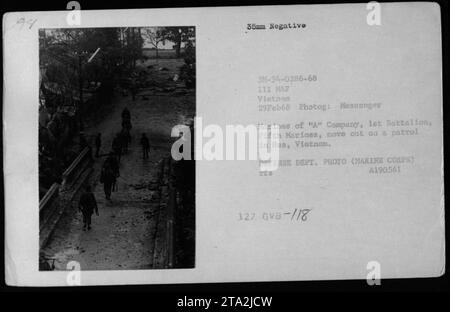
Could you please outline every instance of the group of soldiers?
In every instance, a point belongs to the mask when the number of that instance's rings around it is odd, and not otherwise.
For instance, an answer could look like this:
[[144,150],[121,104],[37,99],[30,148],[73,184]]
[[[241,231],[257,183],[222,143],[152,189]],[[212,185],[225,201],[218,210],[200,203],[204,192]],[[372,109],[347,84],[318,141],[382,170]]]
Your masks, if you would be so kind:
[[[131,116],[130,112],[126,107],[122,112],[122,128],[121,132],[117,133],[112,143],[112,150],[107,154],[107,157],[103,163],[100,178],[100,183],[103,183],[105,196],[107,200],[111,200],[111,192],[117,190],[117,178],[120,177],[120,172],[119,168],[121,155],[128,150],[128,145],[131,141],[130,129],[132,128],[131,123]],[[83,230],[91,230],[91,217],[94,212],[98,215],[97,203],[94,195],[89,185],[86,185],[84,191],[79,200],[79,209],[83,216]],[[100,155],[100,151],[102,143],[101,138],[101,133],[98,133],[95,140],[96,150],[95,154],[97,158],[105,155]],[[83,140],[80,136],[80,146]]]
[[[117,180],[120,176],[120,161],[123,154],[128,152],[128,147],[131,141],[130,131],[132,127],[131,120],[131,112],[125,107],[122,112],[121,116],[122,118],[121,131],[117,133],[112,142],[111,151],[107,154],[101,155],[100,152],[102,142],[100,133],[98,133],[95,140],[96,150],[95,154],[97,158],[103,156],[107,156],[102,166],[100,178],[100,183],[103,183],[105,196],[107,200],[111,200],[111,193],[117,190]],[[98,214],[97,204],[89,186],[87,186],[84,193],[80,199],[80,211],[83,213],[84,229],[90,229],[91,217],[94,211]],[[150,146],[147,136],[143,133],[139,143],[142,147],[143,155],[143,160],[148,159]],[[80,138],[80,145],[82,140]]]
[[[131,122],[131,116],[130,112],[126,107],[122,112],[122,130],[116,134],[113,140],[111,152],[109,153],[107,158],[103,164],[100,178],[100,182],[104,184],[104,189],[105,195],[107,200],[110,200],[111,192],[117,190],[117,179],[120,175],[119,167],[121,159],[122,154],[128,152],[128,148],[131,138],[130,131],[132,127]],[[98,139],[98,145],[96,139],[97,150],[96,155],[99,156],[98,151],[101,144],[100,133]]]

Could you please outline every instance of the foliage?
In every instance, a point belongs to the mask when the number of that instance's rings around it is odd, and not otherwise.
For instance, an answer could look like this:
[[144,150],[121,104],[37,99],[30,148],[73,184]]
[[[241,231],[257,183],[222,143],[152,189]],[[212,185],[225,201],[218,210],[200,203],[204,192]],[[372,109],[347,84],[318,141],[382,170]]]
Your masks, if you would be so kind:
[[180,78],[185,81],[186,87],[190,88],[194,88],[196,83],[196,67],[195,48],[193,45],[192,41],[188,41],[186,44],[185,48],[184,57],[185,64],[180,68]]
[[145,37],[147,42],[152,45],[156,52],[156,58],[160,57],[159,56],[158,53],[158,49],[161,43],[162,44],[164,45],[167,38],[163,29],[161,28],[146,28],[144,34]]
[[187,43],[192,41],[194,36],[195,36],[195,29],[192,27],[164,27],[162,31],[163,35],[167,40],[171,41],[175,44],[174,47],[176,52],[176,56],[178,59],[181,55],[181,49],[182,43],[188,44]]
[[[40,30],[40,63],[41,67],[45,68],[54,82],[67,84],[76,89],[79,82],[79,76],[82,72],[84,82],[89,81],[101,82],[123,72],[135,66],[136,60],[142,57],[142,50],[143,40],[139,33],[140,29],[132,28],[123,29],[117,28],[85,28],[81,29],[62,29]],[[89,63],[88,61],[99,48],[99,51]],[[52,76],[57,71],[61,72]]]

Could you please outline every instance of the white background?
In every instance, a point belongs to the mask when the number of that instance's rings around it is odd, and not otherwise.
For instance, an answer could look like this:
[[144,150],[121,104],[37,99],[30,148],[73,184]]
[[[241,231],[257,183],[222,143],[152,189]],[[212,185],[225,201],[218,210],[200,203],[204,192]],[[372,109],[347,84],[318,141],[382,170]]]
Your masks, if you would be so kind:
[[[382,278],[440,276],[445,269],[442,162],[442,109],[440,15],[439,6],[433,3],[404,3],[399,4],[382,4],[381,26],[368,26],[366,4],[133,10],[115,11],[82,11],[81,27],[196,26],[197,80],[197,116],[203,117],[203,124],[247,124],[257,122],[294,122],[311,119],[336,120],[400,119],[419,118],[432,121],[433,125],[419,136],[385,140],[349,140],[330,150],[308,151],[291,151],[288,158],[409,155],[415,155],[415,163],[399,175],[368,175],[366,168],[330,167],[281,169],[271,177],[259,177],[257,162],[251,161],[197,161],[196,227],[196,269],[128,271],[86,271],[81,274],[82,285],[293,280],[324,279],[366,279],[367,263],[373,260],[380,262]],[[4,134],[6,222],[6,283],[16,285],[66,285],[67,272],[38,272],[38,85],[39,81],[38,28],[67,28],[66,12],[10,13],[4,17]],[[257,78],[261,75],[285,75],[315,73],[318,77],[317,84],[297,85],[291,96],[297,102],[337,105],[341,102],[383,102],[383,109],[372,112],[342,112],[337,109],[325,113],[313,112],[305,116],[301,112],[262,114],[257,111]],[[307,222],[301,224],[281,222],[237,222],[238,212],[271,212],[314,207]],[[246,31],[247,23],[271,24],[296,22],[308,25],[304,30]],[[22,18],[37,20],[31,29],[16,24]]]

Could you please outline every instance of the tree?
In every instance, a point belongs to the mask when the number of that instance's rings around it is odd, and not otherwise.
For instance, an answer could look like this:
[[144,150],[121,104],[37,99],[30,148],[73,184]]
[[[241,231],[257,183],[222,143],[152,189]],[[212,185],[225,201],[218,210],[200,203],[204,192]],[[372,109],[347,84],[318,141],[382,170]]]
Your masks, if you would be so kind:
[[191,41],[195,34],[194,35],[195,29],[192,27],[164,27],[162,30],[163,33],[165,38],[170,41],[174,43],[177,58],[180,58],[181,54],[181,47],[182,43],[186,43],[190,41]]
[[136,61],[142,57],[142,48],[144,41],[142,37],[140,28],[134,28],[128,27],[124,30],[121,30],[120,36],[124,38],[121,42],[122,48],[122,57],[125,64],[131,65],[130,67],[135,70],[136,65]]
[[158,48],[160,44],[165,44],[166,39],[167,41],[166,33],[163,28],[146,28],[144,34],[146,41],[154,47],[156,54],[156,58],[158,58],[159,57],[158,52]]
[[195,48],[192,41],[188,41],[186,44],[185,48],[184,59],[185,63],[184,65],[180,67],[180,78],[184,81],[187,88],[194,88],[196,84],[196,67]]

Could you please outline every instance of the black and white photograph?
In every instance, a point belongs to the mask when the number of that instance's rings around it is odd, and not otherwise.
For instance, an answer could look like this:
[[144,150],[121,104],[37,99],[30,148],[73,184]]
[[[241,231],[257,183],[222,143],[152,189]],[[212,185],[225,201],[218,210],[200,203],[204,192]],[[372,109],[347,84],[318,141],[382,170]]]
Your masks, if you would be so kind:
[[180,125],[193,128],[193,121],[196,111],[195,93],[196,83],[195,27],[187,26],[151,27],[39,29],[39,270],[66,270],[68,263],[75,263],[83,270],[133,270],[187,268],[195,268],[195,161],[185,160],[175,161],[171,156],[171,146],[177,138],[172,136],[172,128]]
[[[288,4],[226,5],[168,3],[108,3],[102,6],[94,2],[72,1],[52,7],[38,2],[29,10],[10,9],[3,17],[3,153],[5,201],[5,281],[9,288],[107,289],[148,289],[160,293],[181,288],[184,292],[163,303],[180,311],[238,308],[261,310],[280,304],[282,300],[264,291],[337,290],[356,289],[369,292],[395,288],[448,289],[444,170],[444,104],[443,65],[446,61],[443,18],[448,8],[437,2],[366,2],[300,1]],[[302,297],[287,295],[298,308]],[[204,296],[195,293],[195,288],[211,293]]]

